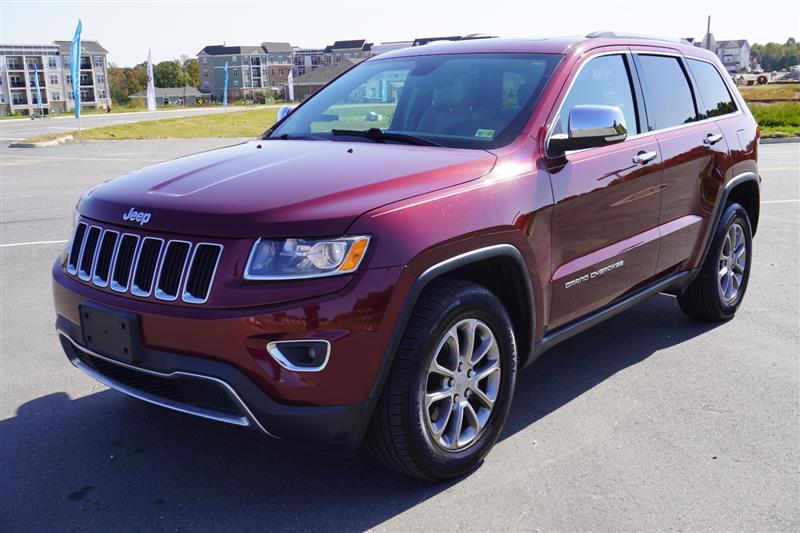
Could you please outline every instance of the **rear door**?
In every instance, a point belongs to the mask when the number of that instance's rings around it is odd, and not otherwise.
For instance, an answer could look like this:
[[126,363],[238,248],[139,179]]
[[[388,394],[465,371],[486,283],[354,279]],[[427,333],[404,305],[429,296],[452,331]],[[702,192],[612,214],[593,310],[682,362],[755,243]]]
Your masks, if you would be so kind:
[[656,269],[659,273],[686,269],[692,267],[700,250],[720,184],[724,181],[729,157],[728,146],[721,130],[714,120],[709,120],[708,114],[696,91],[686,60],[675,51],[635,52],[634,58],[644,94],[650,132],[655,132],[664,165],[663,186],[658,224],[661,235],[661,245]]
[[[550,134],[567,132],[569,110],[576,105],[590,104],[619,106],[623,111],[629,139],[619,144],[571,152],[561,157],[548,159],[555,204],[552,228],[553,275],[551,281],[551,312],[548,328],[552,329],[570,322],[612,301],[653,277],[658,253],[658,225],[662,168],[660,151],[654,136],[639,136],[646,124],[631,58],[626,49],[615,52],[605,52],[583,59],[575,68],[576,72],[556,108]],[[646,155],[642,163],[635,160],[641,155]]]

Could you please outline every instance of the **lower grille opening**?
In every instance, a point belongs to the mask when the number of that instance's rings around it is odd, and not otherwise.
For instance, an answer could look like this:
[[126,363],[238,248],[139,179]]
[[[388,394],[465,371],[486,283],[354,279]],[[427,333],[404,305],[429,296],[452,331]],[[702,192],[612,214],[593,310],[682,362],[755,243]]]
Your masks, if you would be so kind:
[[145,394],[187,405],[218,412],[229,415],[242,415],[241,411],[231,398],[220,386],[206,380],[183,377],[173,379],[156,376],[111,363],[82,350],[76,347],[75,352],[80,360],[107,378]]

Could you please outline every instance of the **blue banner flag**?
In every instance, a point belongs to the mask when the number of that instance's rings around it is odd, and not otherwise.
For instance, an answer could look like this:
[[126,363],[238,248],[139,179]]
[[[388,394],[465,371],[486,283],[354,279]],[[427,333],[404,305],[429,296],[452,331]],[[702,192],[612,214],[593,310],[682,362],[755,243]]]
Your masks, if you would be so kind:
[[223,107],[227,107],[228,101],[228,64],[226,60],[224,67],[224,82],[223,101],[222,103]]
[[82,24],[80,18],[71,43],[70,52],[70,63],[74,104],[74,113],[76,118],[80,118],[80,93],[79,86],[80,76],[81,44],[81,38]]
[[42,103],[40,91],[38,64],[34,61],[34,81],[36,93],[36,99],[37,105],[41,114],[43,114],[42,109]]

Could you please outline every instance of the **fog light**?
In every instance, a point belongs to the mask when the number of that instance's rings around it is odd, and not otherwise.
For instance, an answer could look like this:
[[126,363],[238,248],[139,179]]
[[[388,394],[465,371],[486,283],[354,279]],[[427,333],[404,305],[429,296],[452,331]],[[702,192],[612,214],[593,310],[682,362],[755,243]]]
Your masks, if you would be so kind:
[[323,370],[327,364],[330,353],[330,343],[325,340],[292,340],[288,341],[275,341],[267,344],[267,352],[283,367],[294,372],[317,372]]

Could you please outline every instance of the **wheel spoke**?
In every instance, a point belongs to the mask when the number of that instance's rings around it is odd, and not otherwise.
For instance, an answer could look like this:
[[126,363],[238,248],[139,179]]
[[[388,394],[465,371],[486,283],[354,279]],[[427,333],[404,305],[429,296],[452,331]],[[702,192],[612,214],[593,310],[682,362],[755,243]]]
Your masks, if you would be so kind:
[[446,435],[449,441],[449,446],[453,448],[458,447],[458,441],[460,436],[463,423],[464,411],[464,406],[462,400],[454,403],[453,410],[449,422],[449,428]]
[[495,360],[485,367],[477,370],[473,379],[475,383],[478,383],[492,374],[492,373],[497,372],[500,370],[499,360]]
[[481,389],[481,388],[476,386],[471,389],[474,395],[488,408],[492,408],[495,402],[495,399],[489,397],[486,392]]
[[469,360],[473,354],[475,343],[475,339],[477,324],[477,320],[469,319],[462,323],[459,329],[460,337],[463,341],[460,347],[459,356],[465,360]]
[[470,363],[474,366],[480,363],[486,355],[495,345],[494,337],[489,337],[482,340],[480,344],[474,352]]
[[445,399],[451,398],[453,394],[451,390],[440,390],[438,391],[426,393],[425,398],[425,405],[428,409],[436,403],[441,401]]
[[455,371],[447,368],[442,365],[436,360],[434,360],[431,367],[430,371],[440,375],[451,378],[455,376]]

